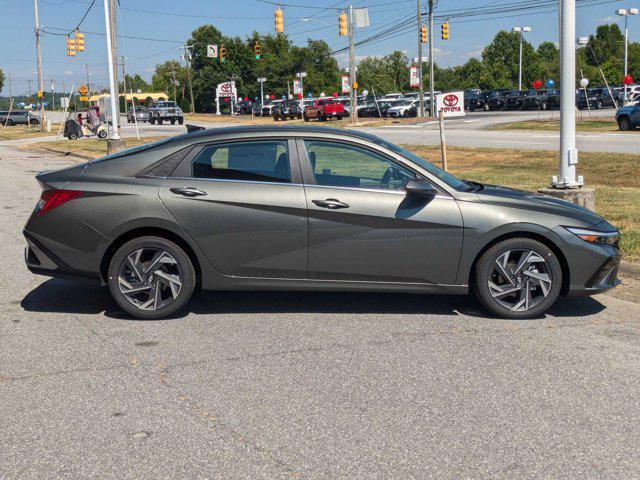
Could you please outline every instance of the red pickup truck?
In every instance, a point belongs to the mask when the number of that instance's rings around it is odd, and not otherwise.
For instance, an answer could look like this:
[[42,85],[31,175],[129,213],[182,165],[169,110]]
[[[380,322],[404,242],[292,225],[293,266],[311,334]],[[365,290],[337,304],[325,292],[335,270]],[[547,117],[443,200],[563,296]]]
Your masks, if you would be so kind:
[[325,121],[328,118],[333,118],[340,119],[347,116],[344,106],[340,102],[336,101],[332,98],[322,98],[314,101],[313,105],[306,107],[303,116],[305,121],[309,121],[309,119],[317,118],[321,121]]

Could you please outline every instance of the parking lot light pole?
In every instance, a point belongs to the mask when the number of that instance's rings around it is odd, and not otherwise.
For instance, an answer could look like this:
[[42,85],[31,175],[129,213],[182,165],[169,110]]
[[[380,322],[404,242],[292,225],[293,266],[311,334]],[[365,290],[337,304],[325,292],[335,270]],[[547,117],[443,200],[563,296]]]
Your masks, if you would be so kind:
[[521,91],[522,89],[522,72],[523,50],[523,37],[525,32],[530,32],[532,31],[531,27],[525,26],[517,26],[513,28],[513,31],[519,33],[519,74],[519,85],[518,90]]
[[[624,35],[625,39],[624,48],[624,76],[626,77],[628,74],[628,19],[629,15],[637,15],[639,11],[637,8],[633,8],[629,9],[620,9],[616,10],[616,14],[624,17]],[[623,105],[627,104],[627,89],[626,84],[624,88]]]

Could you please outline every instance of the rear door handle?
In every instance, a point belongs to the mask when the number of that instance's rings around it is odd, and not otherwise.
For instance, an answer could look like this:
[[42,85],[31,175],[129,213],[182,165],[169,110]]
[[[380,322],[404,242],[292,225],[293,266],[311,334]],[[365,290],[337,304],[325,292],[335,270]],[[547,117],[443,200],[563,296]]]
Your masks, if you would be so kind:
[[315,205],[323,208],[334,209],[340,209],[349,208],[349,205],[336,199],[330,198],[323,200],[311,200]]
[[187,197],[206,196],[206,192],[200,190],[193,187],[186,187],[182,188],[171,188],[170,191],[175,194],[182,195]]

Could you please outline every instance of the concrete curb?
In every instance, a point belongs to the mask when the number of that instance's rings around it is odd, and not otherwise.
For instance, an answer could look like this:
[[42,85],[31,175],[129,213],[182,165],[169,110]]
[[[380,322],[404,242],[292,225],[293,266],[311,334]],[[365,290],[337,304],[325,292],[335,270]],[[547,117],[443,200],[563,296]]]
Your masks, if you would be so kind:
[[629,276],[635,277],[636,278],[640,278],[640,264],[633,263],[624,261],[621,261],[620,266],[619,272]]

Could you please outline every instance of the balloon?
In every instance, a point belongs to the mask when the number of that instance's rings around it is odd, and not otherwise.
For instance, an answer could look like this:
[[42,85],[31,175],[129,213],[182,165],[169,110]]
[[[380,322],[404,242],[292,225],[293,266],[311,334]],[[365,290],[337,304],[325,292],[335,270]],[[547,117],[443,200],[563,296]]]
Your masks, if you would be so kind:
[[555,83],[552,79],[548,79],[546,83],[547,88],[554,88],[552,87],[556,84]]
[[275,100],[275,95],[272,94],[270,97],[271,100]]
[[256,96],[254,99],[255,102],[258,102],[259,101],[259,97]]
[[362,93],[362,95],[366,97],[366,95],[367,97],[369,93],[368,90],[363,90]]
[[633,79],[631,75],[626,75],[623,79],[624,86],[625,85],[629,85],[633,83]]
[[249,99],[246,95],[244,98],[244,101],[248,101]]
[[584,88],[586,88],[589,84],[589,80],[586,78],[582,78],[580,81],[580,86]]
[[313,98],[313,97],[312,93],[308,93],[307,98]]
[[325,93],[323,92],[321,92],[320,95],[321,98],[325,97]]
[[338,93],[337,92],[333,92],[332,96],[335,98],[339,97],[338,96]]
[[303,96],[300,92],[297,96],[297,97],[300,101],[303,97]]
[[292,100],[293,99],[293,95],[290,94],[288,97],[288,100]]
[[537,79],[533,81],[533,86],[535,89],[539,89],[542,85],[542,81],[538,79]]
[[287,96],[286,98],[286,95],[282,95],[281,98],[282,100],[286,100]]

